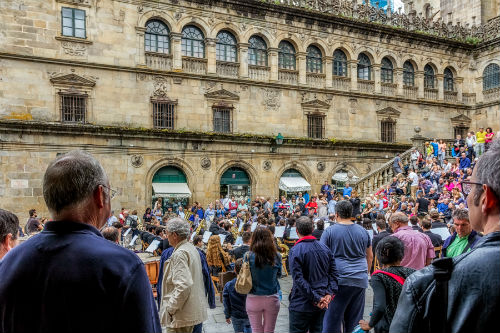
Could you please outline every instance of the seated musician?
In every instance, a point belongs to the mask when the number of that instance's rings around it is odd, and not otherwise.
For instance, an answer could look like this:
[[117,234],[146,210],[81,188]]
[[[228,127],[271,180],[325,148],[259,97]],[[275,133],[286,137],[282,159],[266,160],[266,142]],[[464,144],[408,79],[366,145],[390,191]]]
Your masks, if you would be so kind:
[[211,276],[217,276],[221,272],[230,270],[230,259],[228,254],[223,249],[221,245],[220,238],[218,235],[214,235],[209,238],[207,250],[207,261],[209,268]]

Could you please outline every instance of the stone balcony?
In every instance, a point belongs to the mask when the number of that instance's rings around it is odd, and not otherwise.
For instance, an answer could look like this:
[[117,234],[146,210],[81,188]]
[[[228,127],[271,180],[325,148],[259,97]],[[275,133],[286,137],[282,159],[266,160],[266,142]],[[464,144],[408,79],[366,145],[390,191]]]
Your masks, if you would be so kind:
[[194,74],[198,74],[205,75],[207,72],[207,59],[201,58],[186,57],[182,57],[182,70],[189,73]]
[[403,86],[403,92],[405,97],[409,99],[416,99],[418,94],[418,87],[412,86]]
[[457,102],[458,100],[457,94],[458,95],[456,91],[445,91],[444,94],[444,101],[449,102]]
[[251,80],[262,81],[268,81],[270,76],[270,67],[264,66],[249,65],[248,68],[248,73],[249,77]]
[[332,87],[334,90],[349,91],[351,87],[351,80],[349,77],[337,76],[334,75],[332,79]]
[[381,83],[381,91],[382,95],[387,96],[394,96],[396,95],[396,91],[397,85],[393,83]]
[[279,83],[292,85],[297,85],[298,83],[299,72],[295,70],[279,69],[278,76]]
[[230,62],[217,61],[216,65],[216,69],[217,75],[224,77],[238,78],[239,74],[239,71],[240,63]]
[[323,88],[325,87],[326,75],[321,73],[307,73],[306,76],[307,84],[312,87],[319,88]]
[[146,52],[145,55],[146,66],[156,70],[164,70],[168,71],[172,70],[172,55],[167,54],[150,52]]
[[428,100],[437,100],[438,98],[438,89],[428,88],[424,88],[424,98]]
[[368,80],[364,80],[358,79],[358,90],[362,93],[374,94],[374,81]]
[[500,86],[499,88],[495,88],[484,91],[483,92],[483,98],[484,102],[498,101],[500,98]]

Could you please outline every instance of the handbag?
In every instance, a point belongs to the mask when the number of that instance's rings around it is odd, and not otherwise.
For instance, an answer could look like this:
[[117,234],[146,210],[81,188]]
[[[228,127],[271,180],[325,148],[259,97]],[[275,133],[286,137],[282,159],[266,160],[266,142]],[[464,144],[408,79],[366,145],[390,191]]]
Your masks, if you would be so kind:
[[235,286],[235,290],[240,294],[247,294],[251,291],[252,287],[252,279],[250,267],[249,262],[249,257],[248,252],[245,256],[245,259],[241,269],[237,277],[236,283]]

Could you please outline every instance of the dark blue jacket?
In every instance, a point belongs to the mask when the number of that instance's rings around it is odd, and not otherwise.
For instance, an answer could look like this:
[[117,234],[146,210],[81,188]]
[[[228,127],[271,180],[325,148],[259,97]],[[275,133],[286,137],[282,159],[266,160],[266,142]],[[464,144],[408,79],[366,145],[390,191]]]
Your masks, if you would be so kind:
[[[215,293],[209,271],[209,268],[207,263],[205,254],[201,250],[197,248],[198,252],[199,252],[202,265],[202,271],[204,279],[205,292],[208,299],[208,304],[211,309],[216,309],[215,298]],[[174,251],[174,247],[171,247],[163,251],[160,259],[159,272],[157,286],[157,292],[158,308],[160,308],[161,300],[161,295],[163,275],[164,264],[170,257]]]
[[[65,332],[162,332],[156,305],[154,301],[150,283],[142,262],[133,252],[104,239],[97,229],[87,224],[67,221],[47,222],[44,230],[10,251],[0,263],[0,333],[15,332]],[[114,320],[111,314],[117,314],[120,319]]]
[[[476,231],[472,230],[468,237],[468,249],[472,249],[481,238],[481,237]],[[456,231],[455,233],[446,239],[442,247],[442,256],[446,258],[446,252],[449,245],[453,243],[453,242],[457,236],[457,235]]]
[[236,278],[225,284],[223,291],[223,301],[225,318],[227,319],[232,317],[240,319],[249,319],[246,311],[246,301],[247,295],[240,294],[236,292],[235,288]]
[[471,162],[469,158],[465,157],[466,158],[461,158],[460,161],[459,165],[459,169],[463,169],[468,168],[471,166]]
[[293,280],[293,286],[289,298],[289,309],[293,311],[304,312],[322,311],[314,305],[319,302],[321,298],[327,294],[331,295],[336,294],[338,290],[337,279],[338,275],[332,253],[328,247],[311,236],[311,238],[307,237],[300,239],[290,251],[289,256],[289,262],[290,270]]

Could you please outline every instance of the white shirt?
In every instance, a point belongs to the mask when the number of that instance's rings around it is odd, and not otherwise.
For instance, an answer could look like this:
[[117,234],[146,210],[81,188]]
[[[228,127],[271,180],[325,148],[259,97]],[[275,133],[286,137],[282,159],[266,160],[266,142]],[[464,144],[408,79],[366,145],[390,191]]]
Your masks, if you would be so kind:
[[418,186],[418,175],[414,172],[412,171],[409,175],[409,177],[412,181],[411,186]]
[[418,160],[419,156],[419,152],[417,151],[413,152],[411,154],[411,160],[414,161]]
[[113,216],[109,217],[107,222],[108,226],[113,226],[111,225],[115,222],[118,222],[118,218],[117,220],[116,216],[112,215]]

